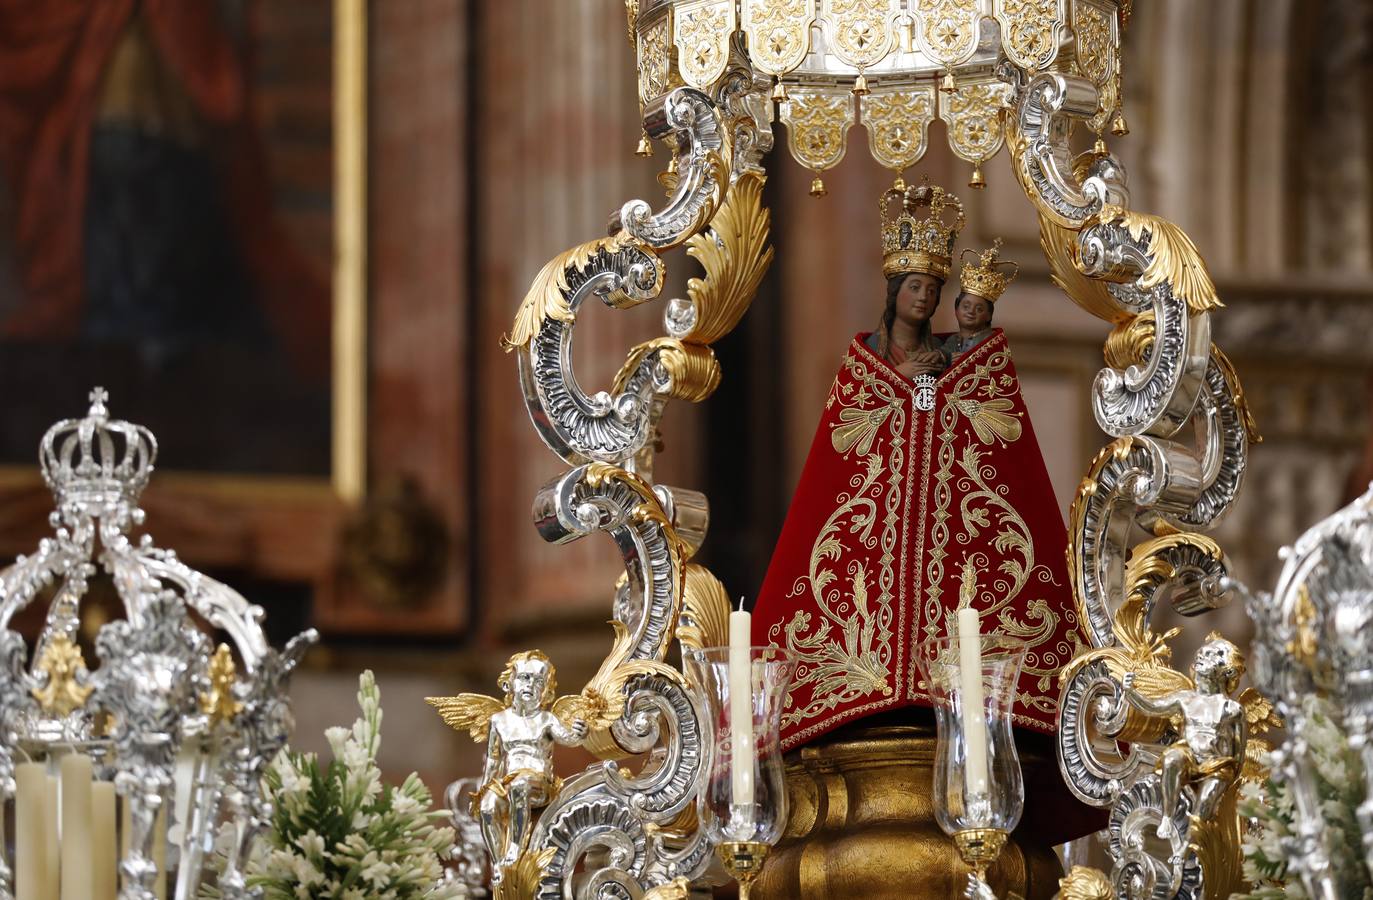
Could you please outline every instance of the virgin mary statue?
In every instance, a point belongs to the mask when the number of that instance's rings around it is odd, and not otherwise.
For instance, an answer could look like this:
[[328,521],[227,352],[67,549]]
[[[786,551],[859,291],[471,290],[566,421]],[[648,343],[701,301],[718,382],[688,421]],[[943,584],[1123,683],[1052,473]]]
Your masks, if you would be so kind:
[[1085,645],[1066,572],[1066,530],[1031,426],[1004,334],[989,325],[990,309],[1012,276],[991,250],[963,264],[960,297],[986,301],[986,310],[959,342],[932,332],[930,322],[951,269],[954,245],[965,220],[960,200],[928,182],[907,189],[900,182],[882,197],[883,273],[887,281],[885,304],[877,330],[854,336],[834,381],[754,611],[754,641],[788,648],[800,661],[784,711],[782,737],[785,750],[795,749],[847,724],[922,718],[932,699],[913,658],[918,642],[945,635],[963,605],[977,609],[983,633],[996,632],[1022,639],[1030,646],[1012,710],[1013,723],[1023,732],[1053,734],[1058,708],[1057,672]]

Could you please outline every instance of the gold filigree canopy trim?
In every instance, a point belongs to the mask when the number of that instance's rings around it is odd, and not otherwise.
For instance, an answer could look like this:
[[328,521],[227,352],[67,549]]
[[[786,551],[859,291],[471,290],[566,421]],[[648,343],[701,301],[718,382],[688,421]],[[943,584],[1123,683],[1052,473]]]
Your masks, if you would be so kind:
[[[633,0],[631,17],[638,59],[640,102],[644,105],[675,84],[708,90],[719,83],[740,53],[755,74],[773,79],[779,117],[788,125],[789,149],[797,161],[818,174],[840,162],[845,152],[847,130],[859,121],[868,129],[870,150],[879,163],[898,172],[919,162],[927,149],[926,128],[936,117],[946,122],[950,146],[957,156],[977,167],[998,153],[1003,139],[999,119],[1010,91],[995,75],[999,63],[1008,63],[1027,74],[1052,71],[1088,78],[1098,90],[1099,106],[1088,126],[1100,136],[1108,124],[1122,134],[1120,41],[1129,12],[1129,0]],[[984,183],[978,167],[974,187]]]

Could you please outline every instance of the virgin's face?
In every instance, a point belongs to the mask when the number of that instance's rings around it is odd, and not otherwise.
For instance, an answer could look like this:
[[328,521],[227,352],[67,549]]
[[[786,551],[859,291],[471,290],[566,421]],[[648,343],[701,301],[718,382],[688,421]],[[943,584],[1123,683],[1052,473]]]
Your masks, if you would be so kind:
[[896,312],[898,317],[910,324],[918,326],[927,321],[933,313],[938,302],[942,283],[938,278],[922,273],[913,273],[907,275],[898,292],[896,300]]
[[984,329],[989,325],[991,317],[991,305],[985,298],[972,294],[964,294],[958,302],[955,308],[955,317],[961,330],[974,333]]

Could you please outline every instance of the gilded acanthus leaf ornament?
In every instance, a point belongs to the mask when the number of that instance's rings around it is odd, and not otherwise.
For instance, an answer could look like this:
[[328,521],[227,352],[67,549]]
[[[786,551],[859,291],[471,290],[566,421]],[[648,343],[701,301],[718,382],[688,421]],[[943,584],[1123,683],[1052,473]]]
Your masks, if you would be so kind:
[[1149,262],[1138,282],[1140,288],[1146,290],[1166,282],[1175,296],[1182,298],[1193,312],[1206,312],[1224,306],[1219,299],[1203,258],[1189,236],[1177,225],[1163,218],[1106,204],[1096,218],[1101,224],[1113,224],[1123,226],[1133,240],[1146,242]]
[[201,710],[213,724],[231,722],[243,709],[243,705],[234,694],[237,681],[237,671],[230,647],[226,644],[220,644],[210,661],[207,673],[210,688],[199,697]]
[[679,877],[669,882],[652,889],[643,895],[643,900],[687,900],[690,892],[690,882],[685,877]]
[[728,623],[731,607],[728,595],[721,581],[702,565],[692,563],[687,565],[683,607],[677,631],[677,638],[685,645],[694,649],[723,646],[728,642]]
[[93,690],[88,680],[89,676],[80,647],[67,634],[57,634],[50,639],[44,647],[34,670],[42,679],[38,685],[32,689],[32,694],[45,714],[57,718],[62,718],[85,706]]
[[959,158],[976,163],[987,160],[999,150],[1003,143],[1002,112],[1009,98],[1009,86],[998,82],[962,83],[956,92],[946,95],[940,115],[948,125],[950,146]]
[[815,5],[813,0],[743,0],[740,6],[741,26],[747,37],[750,59],[756,72],[777,77],[789,72],[801,63],[810,48],[810,28],[815,19]]
[[927,55],[943,66],[952,67],[966,62],[976,50],[978,42],[980,13],[978,0],[919,0],[914,4],[916,23],[915,34],[917,46]]
[[936,89],[932,84],[921,88],[908,88],[897,90],[877,89],[859,99],[864,124],[868,132],[871,156],[881,165],[898,172],[915,165],[923,157],[928,145],[928,126],[935,116],[936,100]]
[[762,200],[764,176],[747,171],[732,184],[721,206],[712,219],[708,230],[689,239],[687,253],[700,263],[705,272],[705,278],[693,277],[688,282],[688,293],[695,311],[693,328],[682,338],[696,344],[710,344],[732,331],[747,310],[773,258],[773,249],[769,243],[770,215]]
[[729,59],[729,41],[735,27],[735,0],[691,0],[675,6],[673,40],[677,49],[678,69],[687,85],[704,90],[709,88],[724,72]]
[[1001,28],[1003,49],[1012,62],[1025,69],[1033,71],[1047,67],[1057,56],[1059,42],[1066,27],[1062,0],[998,0],[995,4],[995,17]]
[[794,87],[789,89],[788,99],[781,105],[781,121],[788,126],[790,149],[795,159],[804,167],[817,172],[833,167],[843,158],[846,146],[847,133],[854,120],[854,106],[852,94],[846,90],[824,91],[813,88]]
[[508,352],[527,345],[537,336],[544,321],[549,318],[569,325],[575,322],[576,316],[569,303],[571,288],[568,281],[569,272],[584,269],[600,251],[613,252],[635,242],[622,234],[615,237],[593,240],[573,248],[551,259],[535,277],[516,314],[510,333],[502,337],[501,345]]
[[1067,874],[1059,882],[1059,900],[1116,900],[1116,893],[1114,887],[1104,873],[1096,869],[1084,866],[1073,866]]
[[720,367],[710,347],[685,342],[671,337],[659,337],[635,346],[629,352],[613,383],[615,392],[620,393],[627,390],[632,380],[647,360],[654,360],[668,380],[670,386],[663,392],[666,396],[691,402],[700,402],[712,394],[720,382]]
[[528,900],[535,897],[544,873],[556,852],[554,848],[547,848],[540,851],[527,850],[521,853],[513,863],[503,867],[502,876],[495,886],[494,900]]
[[1130,313],[1111,297],[1106,282],[1084,275],[1077,260],[1079,232],[1065,227],[1041,214],[1039,218],[1040,244],[1049,266],[1050,280],[1076,304],[1101,319],[1120,322],[1130,318]]

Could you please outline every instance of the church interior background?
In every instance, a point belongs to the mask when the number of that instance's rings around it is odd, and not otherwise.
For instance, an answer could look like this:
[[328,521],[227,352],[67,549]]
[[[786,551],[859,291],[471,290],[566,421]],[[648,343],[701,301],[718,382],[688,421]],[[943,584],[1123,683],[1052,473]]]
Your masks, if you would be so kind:
[[[350,254],[364,306],[359,317],[302,289],[296,311],[320,321],[272,324],[300,336],[276,397],[273,379],[229,365],[220,372],[275,405],[284,395],[309,406],[319,398],[302,385],[333,378],[332,433],[356,415],[364,475],[353,484],[321,458],[324,425],[301,427],[301,446],[183,466],[167,451],[146,504],[158,540],[266,605],[274,641],[312,625],[325,636],[293,678],[297,746],[323,750],[323,729],[352,719],[358,670],[375,670],[387,711],[380,761],[390,776],[417,770],[438,796],[451,779],[480,772],[481,749],[448,728],[418,698],[489,688],[510,650],[538,645],[559,661],[561,681],[580,685],[605,652],[607,592],[621,566],[608,543],[546,544],[529,524],[528,499],[561,468],[525,421],[515,363],[498,345],[521,297],[545,259],[598,231],[623,198],[662,196],[655,179],[664,157],[639,158],[635,63],[622,4],[608,0],[408,0],[365,5],[365,100],[350,107],[304,69],[327,66],[332,23],[322,4],[224,3],[259,49],[250,101],[260,105],[272,193],[288,237],[326,284],[337,254]],[[1368,424],[1373,397],[1373,185],[1373,10],[1360,0],[1141,0],[1125,37],[1124,105],[1133,133],[1109,141],[1130,171],[1134,204],[1180,223],[1204,252],[1226,309],[1213,334],[1234,361],[1264,438],[1251,452],[1246,490],[1217,533],[1242,581],[1267,586],[1277,577],[1277,548],[1357,495],[1373,476]],[[837,362],[851,334],[874,327],[881,298],[875,202],[891,176],[859,151],[825,174],[827,197],[806,196],[811,174],[787,157],[780,124],[764,201],[771,210],[776,258],[741,326],[716,345],[725,380],[709,404],[673,406],[664,422],[660,480],[699,488],[712,499],[712,532],[701,557],[736,596],[757,593]],[[961,246],[986,246],[998,235],[1021,273],[998,306],[1058,502],[1065,512],[1090,458],[1105,441],[1085,403],[1108,326],[1068,303],[1048,280],[1033,212],[1000,158],[986,167],[986,191],[963,189],[971,170],[935,138],[915,173],[955,187],[969,208]],[[231,391],[188,396],[169,378],[132,372],[142,361],[102,355],[113,410],[140,421],[127,407],[174,409],[188,454],[208,453],[195,436],[230,445],[243,440]],[[3,366],[7,440],[36,447],[43,423],[79,412],[93,367],[73,360],[74,375],[48,378],[40,362]],[[660,333],[656,310],[594,311],[575,353],[588,383],[608,383],[626,348]],[[22,553],[44,532],[49,498],[22,458],[8,459],[0,490],[0,551]],[[9,317],[23,315],[18,191],[0,184],[0,297]],[[345,133],[360,134],[366,203],[353,207],[323,182]],[[330,245],[331,218],[359,212],[357,243]],[[1251,627],[1238,605],[1208,624],[1243,642]],[[0,130],[34,112],[11,99],[0,71]],[[946,289],[935,331],[952,330],[952,293]],[[580,750],[559,750],[563,768],[581,765]],[[1183,659],[1201,636],[1187,633],[1177,650]],[[264,259],[284,271],[298,261]]]

